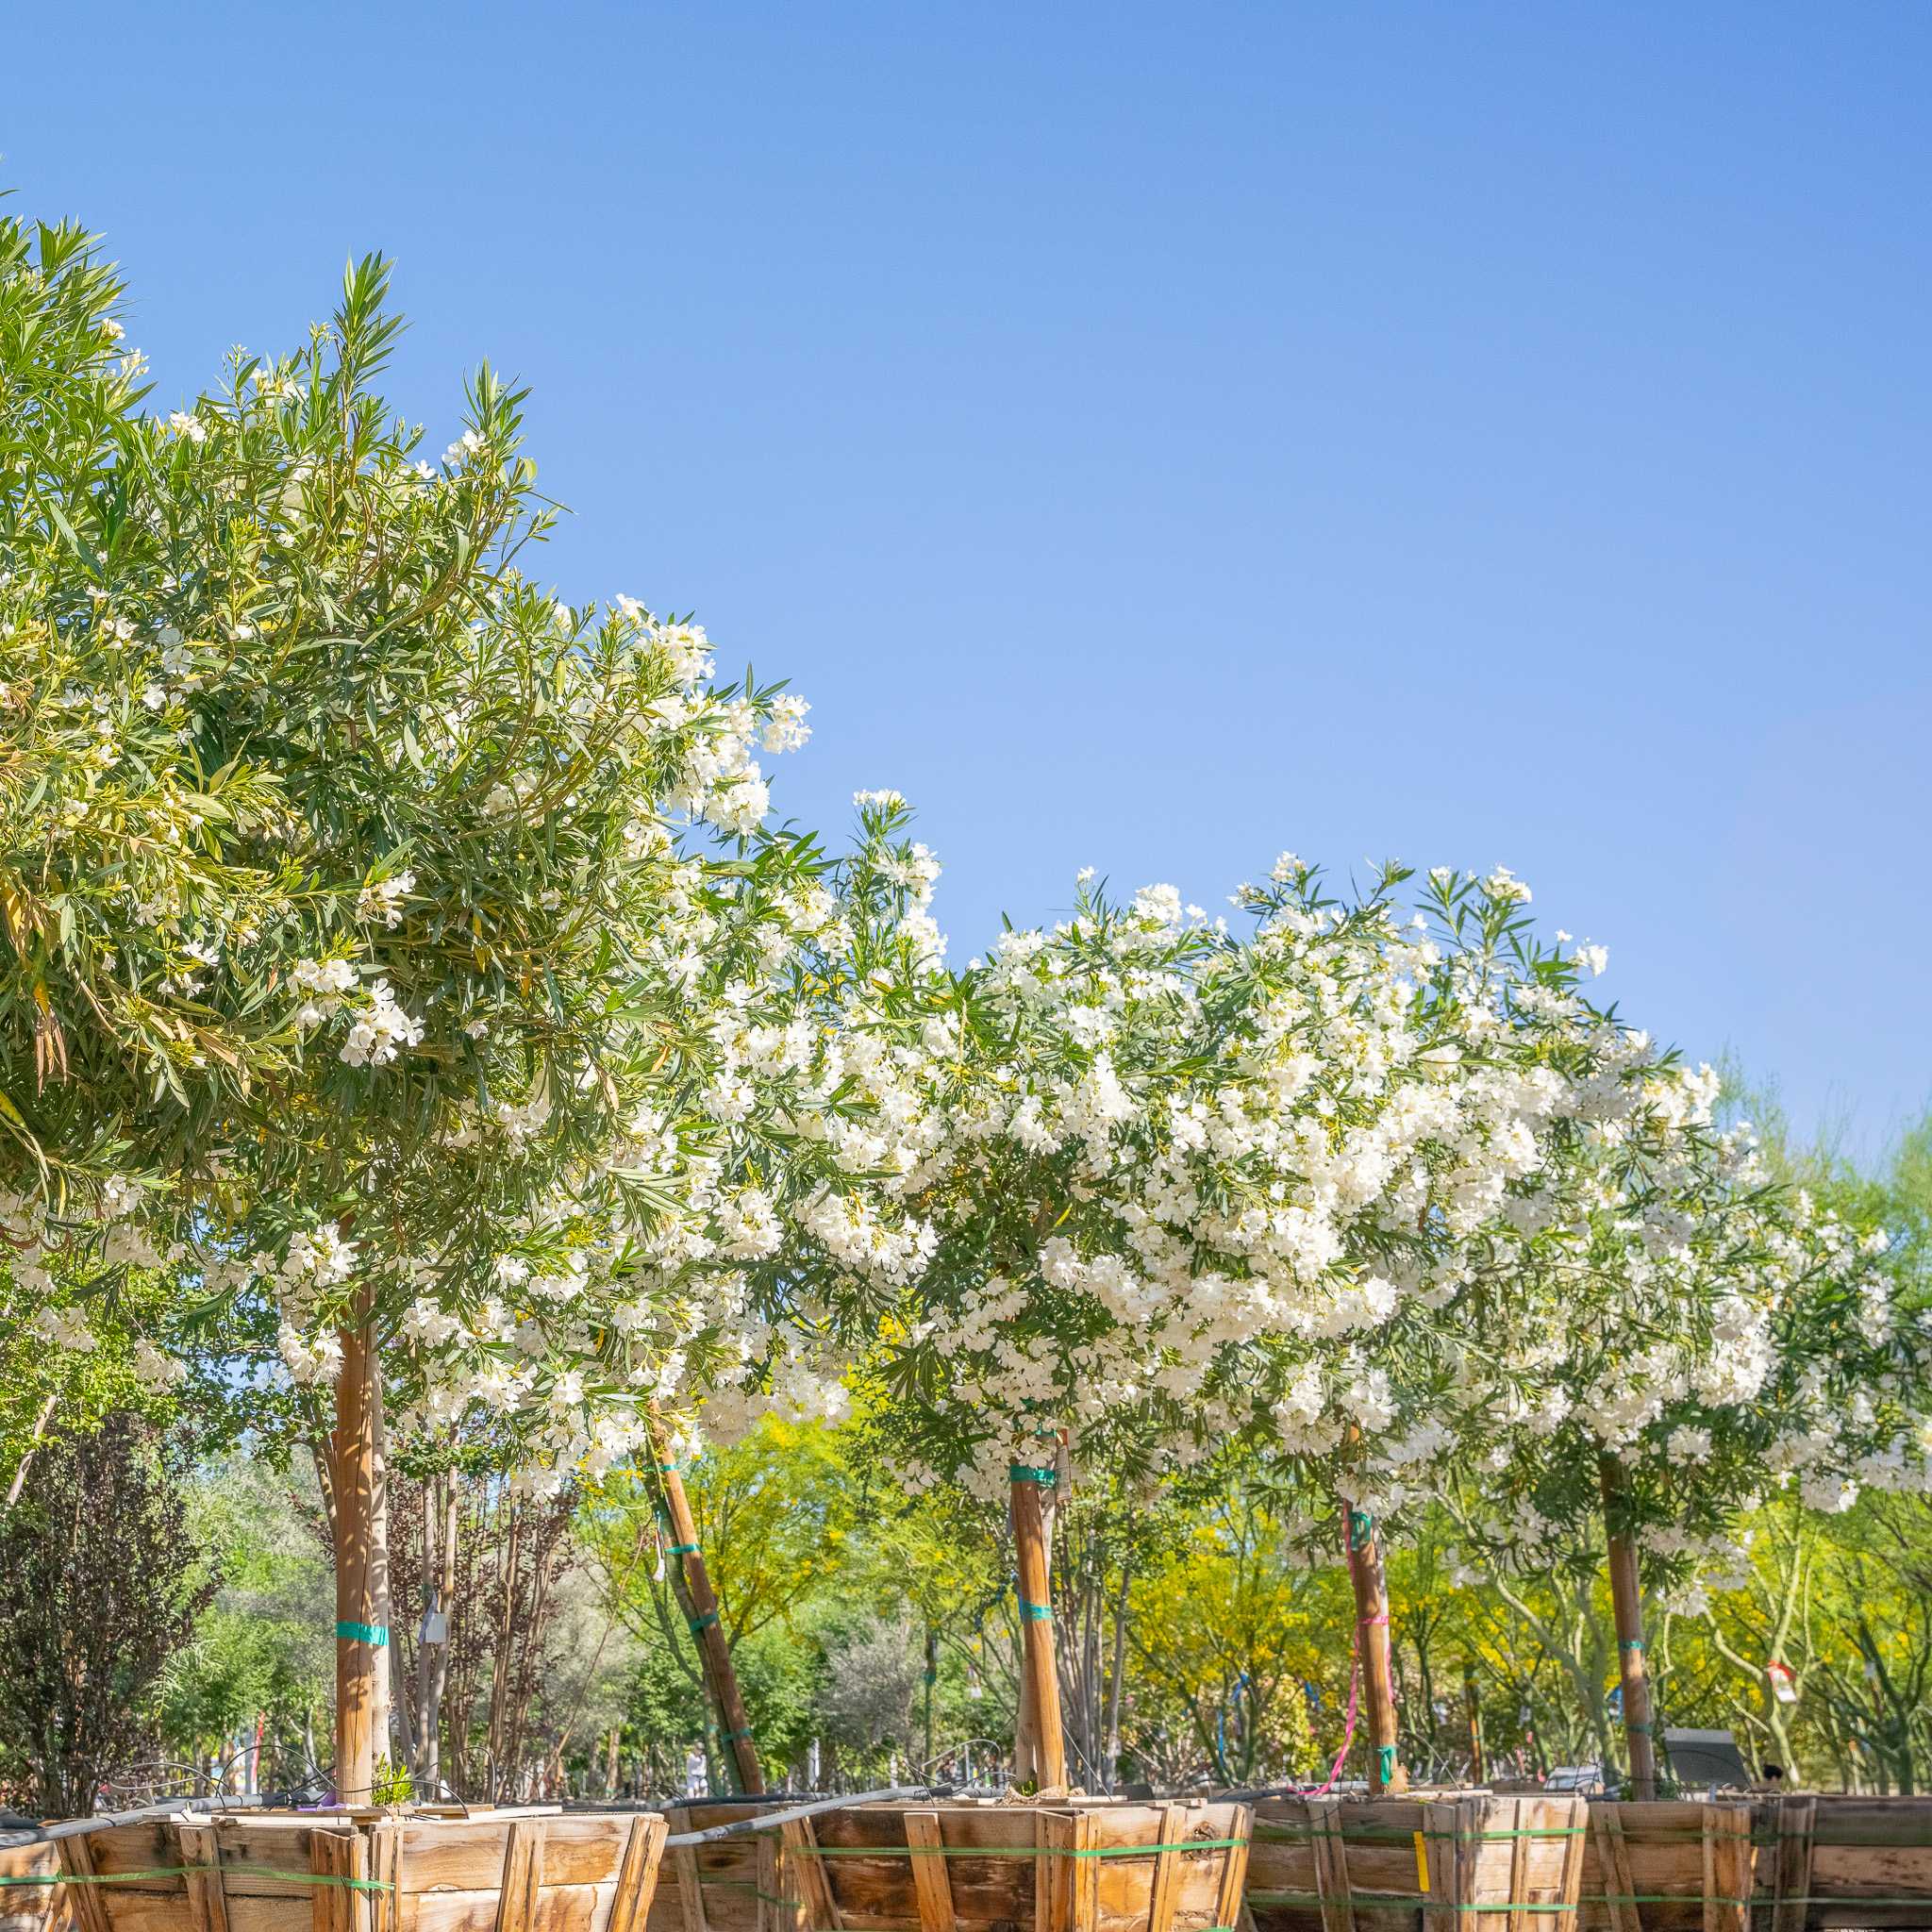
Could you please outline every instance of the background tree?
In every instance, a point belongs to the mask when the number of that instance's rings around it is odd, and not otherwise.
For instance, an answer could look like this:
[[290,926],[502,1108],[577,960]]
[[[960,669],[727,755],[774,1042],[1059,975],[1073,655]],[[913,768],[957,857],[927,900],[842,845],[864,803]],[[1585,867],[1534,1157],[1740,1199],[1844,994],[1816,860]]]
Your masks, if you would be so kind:
[[166,1449],[132,1417],[114,1417],[91,1435],[54,1442],[36,1457],[17,1504],[0,1528],[0,1740],[45,1816],[88,1816],[104,1775],[151,1749],[156,1725],[150,1696],[170,1659],[186,1644],[217,1583],[211,1576],[196,1581],[185,1509]]

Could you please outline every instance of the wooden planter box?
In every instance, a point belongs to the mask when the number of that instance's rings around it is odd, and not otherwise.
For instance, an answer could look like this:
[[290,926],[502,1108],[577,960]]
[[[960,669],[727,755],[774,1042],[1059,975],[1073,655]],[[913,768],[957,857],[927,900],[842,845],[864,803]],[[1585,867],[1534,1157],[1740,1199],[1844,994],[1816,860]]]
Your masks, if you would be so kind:
[[1834,1928],[1921,1928],[1932,1932],[1932,1798],[1870,1799],[1830,1795],[1620,1803],[1572,1796],[1466,1793],[1376,1799],[1267,1799],[1257,1804],[1245,1905],[1254,1932],[1834,1932]]
[[1569,1796],[1507,1797],[1470,1793],[1368,1799],[1274,1798],[1257,1804],[1246,1902],[1256,1932],[1563,1932],[1562,1920],[1578,1909],[1589,1831],[1584,1799]]
[[1584,1876],[1584,1917],[1587,1932],[1830,1932],[1830,1928],[1932,1928],[1932,1797],[1880,1798],[1828,1794],[1792,1794],[1710,1802],[1592,1803]]
[[[1248,1807],[1224,1803],[1049,1802],[1041,1805],[935,1801],[866,1805],[667,1854],[647,1932],[1208,1932],[1237,1927],[1251,1818]],[[784,1807],[776,1803],[696,1804],[669,1813],[673,1833],[712,1826]]]
[[123,1825],[0,1856],[0,1877],[62,1877],[71,1883],[0,1886],[0,1932],[641,1932],[651,1907],[666,1826],[655,1813],[565,1816],[550,1811],[508,1810],[458,1818],[426,1815],[241,1813],[191,1822],[167,1820]]

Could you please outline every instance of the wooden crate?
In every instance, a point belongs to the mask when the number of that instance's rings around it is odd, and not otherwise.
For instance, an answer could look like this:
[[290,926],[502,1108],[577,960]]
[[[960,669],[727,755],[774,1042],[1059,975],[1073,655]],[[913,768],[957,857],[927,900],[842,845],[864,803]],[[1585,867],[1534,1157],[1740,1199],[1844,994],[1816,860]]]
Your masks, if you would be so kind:
[[552,1811],[494,1811],[465,1818],[372,1813],[322,1816],[261,1812],[120,1825],[0,1857],[0,1875],[62,1875],[58,1885],[0,1887],[12,1916],[0,1932],[641,1932],[650,1906],[667,1826],[655,1813],[563,1816]]
[[1932,1932],[1932,1798],[1863,1798],[1834,1795],[1633,1802],[1480,1793],[1374,1799],[1268,1799],[1257,1804],[1245,1904],[1254,1932],[1840,1932],[1840,1927]]
[[1485,1792],[1364,1799],[1279,1797],[1257,1803],[1245,1903],[1255,1932],[1557,1932],[1578,1910],[1588,1837],[1585,1800],[1568,1795],[1503,1796]]
[[1832,1932],[1832,1928],[1924,1928],[1932,1932],[1932,1798],[1884,1798],[1793,1793],[1775,1797],[1647,1803],[1595,1802],[1591,1806],[1591,1840],[1584,1878],[1585,1932]]
[[[668,1852],[648,1932],[1210,1932],[1237,1927],[1251,1818],[1248,1807],[1226,1803],[1075,1801],[1024,1804],[935,1801],[861,1805],[761,1832]],[[743,1802],[696,1805],[671,1812],[672,1830],[700,1829],[783,1807]]]

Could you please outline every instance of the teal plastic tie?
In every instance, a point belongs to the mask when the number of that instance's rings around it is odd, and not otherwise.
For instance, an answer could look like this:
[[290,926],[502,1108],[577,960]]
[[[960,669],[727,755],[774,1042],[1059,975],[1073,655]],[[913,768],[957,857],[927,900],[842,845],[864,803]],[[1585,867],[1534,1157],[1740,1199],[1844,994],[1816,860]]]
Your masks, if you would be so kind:
[[338,1621],[335,1627],[337,1639],[363,1642],[377,1648],[386,1647],[391,1640],[388,1626],[346,1621]]

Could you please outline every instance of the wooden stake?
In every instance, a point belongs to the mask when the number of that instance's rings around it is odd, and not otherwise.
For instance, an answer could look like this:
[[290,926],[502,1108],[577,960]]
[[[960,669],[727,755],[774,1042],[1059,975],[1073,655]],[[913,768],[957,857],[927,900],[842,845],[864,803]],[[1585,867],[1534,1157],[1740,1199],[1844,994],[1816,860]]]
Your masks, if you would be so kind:
[[1024,1774],[1029,1755],[1039,1790],[1066,1788],[1064,1746],[1054,1635],[1051,1618],[1050,1571],[1041,1497],[1045,1472],[1013,1466],[1010,1484],[1010,1510],[1015,1541],[1024,1656],[1024,1689],[1015,1752]]
[[1398,1731],[1393,1691],[1389,1608],[1384,1570],[1372,1516],[1350,1507],[1346,1512],[1347,1555],[1357,1619],[1357,1636],[1363,1680],[1363,1696],[1370,1749],[1370,1793],[1399,1793],[1407,1790],[1408,1777],[1398,1758]]
[[365,1318],[341,1329],[342,1360],[335,1386],[336,1425],[330,1440],[330,1484],[335,1547],[337,1624],[336,1661],[337,1702],[335,1764],[336,1795],[341,1802],[366,1806],[373,1800],[375,1774],[375,1649],[389,1633],[375,1630],[372,1575],[372,1547],[377,1475],[374,1383],[378,1371],[373,1323]]
[[720,1621],[718,1602],[698,1545],[695,1523],[663,1428],[654,1413],[650,1421],[651,1439],[656,1457],[660,1488],[691,1608],[692,1633],[741,1794],[763,1795],[765,1787],[727,1641]]
[[1629,1498],[1624,1471],[1614,1457],[1607,1452],[1600,1457],[1600,1476],[1607,1536],[1608,1566],[1616,1634],[1618,1641],[1624,1720],[1630,1770],[1630,1797],[1641,1802],[1657,1797],[1652,1705],[1645,1650],[1642,1607],[1637,1548],[1627,1524]]

